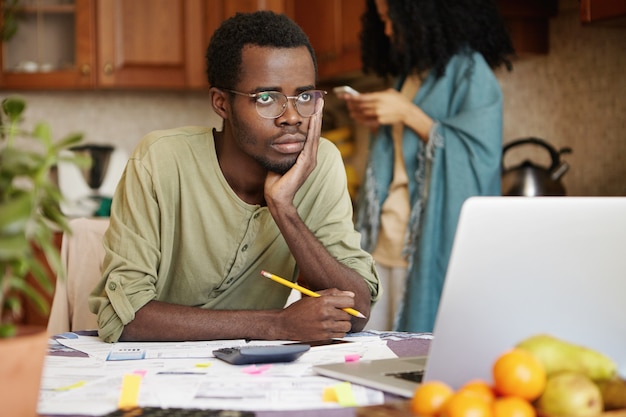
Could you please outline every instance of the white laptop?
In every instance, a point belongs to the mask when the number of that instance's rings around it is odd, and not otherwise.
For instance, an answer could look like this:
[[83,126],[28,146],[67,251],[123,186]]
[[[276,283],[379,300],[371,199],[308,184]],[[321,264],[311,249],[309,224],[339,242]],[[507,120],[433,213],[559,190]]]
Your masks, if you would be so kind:
[[545,332],[569,341],[602,351],[618,362],[620,374],[626,377],[626,197],[475,197],[468,200],[462,208],[434,330],[428,358],[402,358],[315,366],[314,370],[323,375],[368,386],[406,397],[412,396],[418,382],[409,382],[388,374],[419,368],[424,369],[424,380],[443,380],[456,388],[475,377],[491,381],[491,365],[500,354],[528,336]]

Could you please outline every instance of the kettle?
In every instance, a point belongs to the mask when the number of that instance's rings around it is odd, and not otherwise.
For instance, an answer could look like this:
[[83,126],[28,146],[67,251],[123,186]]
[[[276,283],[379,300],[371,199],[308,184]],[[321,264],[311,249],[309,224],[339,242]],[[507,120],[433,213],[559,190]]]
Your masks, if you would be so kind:
[[[561,181],[561,177],[568,171],[569,166],[566,162],[562,162],[560,158],[561,154],[571,153],[571,148],[565,147],[557,151],[553,146],[541,139],[530,137],[529,138],[519,139],[506,144],[503,149],[502,160],[502,196],[563,196],[567,193]],[[524,160],[521,164],[507,169],[504,164],[505,153],[513,148],[528,144],[537,145],[546,149],[550,155],[551,159],[551,163],[549,167],[545,167],[537,165],[528,160]]]

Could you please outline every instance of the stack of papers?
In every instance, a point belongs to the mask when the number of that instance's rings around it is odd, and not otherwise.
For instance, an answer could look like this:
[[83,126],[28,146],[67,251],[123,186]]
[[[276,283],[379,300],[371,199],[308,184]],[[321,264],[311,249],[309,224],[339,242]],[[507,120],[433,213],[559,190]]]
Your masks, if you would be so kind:
[[[212,351],[223,347],[282,344],[290,341],[262,341],[228,340],[195,342],[137,343],[105,343],[95,336],[85,336],[69,333],[51,340],[43,374],[38,414],[102,416],[118,408],[121,400],[141,407],[223,409],[256,411],[317,409],[382,404],[385,400],[382,392],[355,385],[349,386],[350,402],[328,400],[328,393],[342,381],[315,375],[311,369],[314,364],[333,363],[345,361],[383,359],[397,357],[379,335],[352,336],[344,338],[348,343],[314,347],[294,362],[257,365],[232,365],[215,358]],[[127,386],[132,386],[133,392],[129,395]],[[347,392],[345,385],[337,392]]]

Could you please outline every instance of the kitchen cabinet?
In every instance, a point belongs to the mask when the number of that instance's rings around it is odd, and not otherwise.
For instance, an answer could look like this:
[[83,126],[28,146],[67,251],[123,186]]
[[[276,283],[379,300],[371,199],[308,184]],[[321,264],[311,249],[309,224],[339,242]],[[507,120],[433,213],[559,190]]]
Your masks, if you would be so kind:
[[150,88],[154,89],[183,88],[201,88],[204,84],[204,66],[203,59],[205,43],[202,0],[109,0],[97,2],[96,16],[97,36],[97,76],[96,83],[99,88]]
[[206,0],[205,17],[206,26],[205,31],[206,39],[205,43],[207,47],[212,34],[223,21],[239,12],[249,13],[259,10],[270,10],[279,13],[284,13],[293,18],[293,0]]
[[261,9],[268,9],[293,16],[293,0],[44,0],[21,0],[18,11],[19,29],[15,37],[2,45],[4,54],[0,54],[0,89],[185,89],[205,89],[206,84],[204,55],[211,35],[221,22],[239,11],[249,12]]
[[288,7],[286,0],[135,0],[131,1],[117,0],[98,0],[96,11],[98,72],[97,83],[98,88],[204,89],[207,85],[205,70],[205,52],[212,34],[222,21],[238,12],[250,12],[262,9],[267,9],[286,14]]
[[222,21],[238,12],[249,12],[264,9],[286,14],[299,24],[308,36],[315,51],[320,78],[325,78],[350,72],[361,70],[359,33],[361,27],[360,18],[365,9],[365,0],[317,0],[313,1],[297,0],[209,0],[205,21],[210,35]]
[[518,55],[531,54],[547,54],[549,50],[549,19],[555,17],[558,11],[558,4],[557,0],[497,0],[498,8],[508,28],[513,45]]
[[580,0],[580,19],[582,23],[609,22],[619,24],[626,27],[626,0]]
[[45,2],[34,0],[23,0],[17,13],[18,23],[18,31],[10,41],[3,43],[0,58],[0,89],[63,89],[92,88],[95,78],[94,72],[95,60],[94,45],[93,41],[95,37],[93,20],[95,4],[95,0],[77,0],[70,2],[63,0],[49,0]]
[[319,76],[322,79],[361,70],[360,47],[359,35],[361,28],[361,17],[365,9],[365,0],[319,0],[311,1],[293,0],[291,13],[294,19],[308,35],[316,54]]
[[222,21],[234,15],[238,12],[242,12],[247,13],[259,10],[271,10],[278,13],[283,13],[291,15],[291,0],[207,0],[207,22],[209,22],[209,32],[212,33]]
[[213,32],[223,20],[237,13],[266,9],[289,15],[306,31],[316,52],[320,78],[326,78],[359,70],[361,66],[359,33],[365,4],[363,0],[318,0],[314,1],[278,0],[21,0],[19,11],[19,30],[10,41],[3,43],[3,53],[0,57],[0,89],[202,89],[206,87],[204,56],[206,47]]
[[0,75],[0,89],[69,89],[152,88],[156,89],[179,88],[200,88],[205,84],[203,57],[206,40],[203,18],[204,0],[199,0],[21,0],[17,13],[19,27],[16,35],[3,45],[3,58]]

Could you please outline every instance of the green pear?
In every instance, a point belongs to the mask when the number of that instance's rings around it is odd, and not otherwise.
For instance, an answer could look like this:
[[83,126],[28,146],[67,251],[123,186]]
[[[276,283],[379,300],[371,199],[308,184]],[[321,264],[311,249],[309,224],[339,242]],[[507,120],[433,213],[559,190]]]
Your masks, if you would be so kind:
[[586,417],[599,415],[603,410],[603,404],[601,392],[597,385],[589,378],[583,374],[574,372],[562,372],[556,374],[549,378],[543,393],[538,399],[536,405],[541,414],[557,417],[565,416],[570,417]]
[[580,372],[595,381],[606,380],[614,378],[617,374],[617,363],[602,353],[592,349],[568,342],[547,334],[539,334],[530,337],[518,343],[517,347],[530,351],[543,365],[549,377],[559,372],[565,371]]

